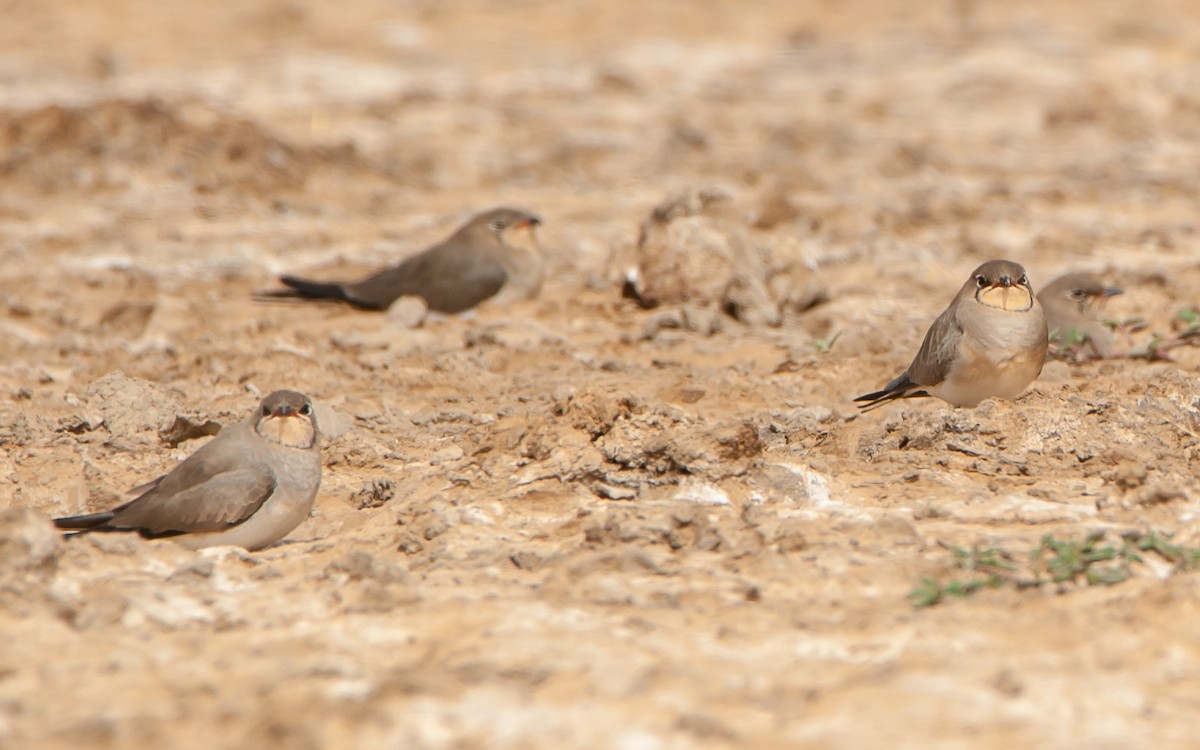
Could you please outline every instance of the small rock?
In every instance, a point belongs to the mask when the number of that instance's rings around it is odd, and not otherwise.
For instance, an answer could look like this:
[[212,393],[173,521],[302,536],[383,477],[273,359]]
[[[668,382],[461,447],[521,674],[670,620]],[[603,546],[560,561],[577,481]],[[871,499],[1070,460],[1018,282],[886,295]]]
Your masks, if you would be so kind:
[[359,510],[380,507],[390,501],[394,496],[394,481],[387,479],[373,479],[363,484],[351,497],[351,501]]
[[216,566],[212,559],[198,557],[185,563],[177,568],[167,579],[173,581],[192,579],[207,579],[212,577]]
[[145,622],[149,621],[169,630],[173,630],[192,625],[209,625],[217,618],[206,603],[189,593],[177,589],[163,588],[154,591],[139,590],[131,593],[127,601],[127,607],[121,616],[121,622],[128,627],[139,627]]
[[726,506],[730,505],[730,500],[727,494],[718,487],[705,483],[691,483],[682,487],[675,495],[675,499],[687,501],[703,505],[721,505]]
[[637,497],[637,492],[633,489],[625,487],[620,487],[600,482],[596,482],[590,485],[593,492],[600,496],[610,500],[618,501],[631,500]]
[[527,571],[535,571],[540,569],[553,559],[553,555],[548,555],[541,552],[529,550],[521,550],[510,555],[509,560],[516,568]]
[[408,581],[409,575],[407,569],[384,558],[377,558],[362,550],[349,552],[326,567],[325,574],[332,577],[343,576],[352,581],[371,580],[384,584]]
[[353,418],[336,410],[331,406],[321,401],[314,401],[313,406],[318,427],[322,436],[328,439],[333,439],[350,430],[354,426]]
[[174,394],[152,382],[127,376],[120,372],[113,372],[91,383],[86,390],[87,401],[85,410],[80,419],[85,425],[91,425],[99,417],[111,435],[122,437],[143,437],[148,433],[159,435],[168,434],[182,410],[182,406]]
[[407,330],[419,327],[424,321],[428,312],[428,305],[422,297],[409,295],[404,295],[395,300],[389,307],[387,313],[387,320],[390,327]]
[[448,445],[436,451],[430,456],[429,461],[430,465],[438,465],[459,460],[464,457],[464,451],[459,445]]
[[346,351],[360,352],[367,351],[387,351],[394,337],[390,332],[380,329],[375,329],[370,331],[357,331],[335,332],[330,335],[330,342],[335,348]]
[[62,551],[62,539],[47,516],[27,508],[8,508],[0,512],[0,573],[53,567]]
[[559,333],[535,321],[518,319],[508,319],[496,323],[469,330],[465,337],[465,346],[470,347],[499,347],[521,352],[531,352],[548,349],[561,350],[568,348],[569,342]]
[[1065,362],[1057,360],[1053,360],[1045,363],[1042,371],[1038,379],[1041,384],[1061,384],[1071,382],[1070,366]]

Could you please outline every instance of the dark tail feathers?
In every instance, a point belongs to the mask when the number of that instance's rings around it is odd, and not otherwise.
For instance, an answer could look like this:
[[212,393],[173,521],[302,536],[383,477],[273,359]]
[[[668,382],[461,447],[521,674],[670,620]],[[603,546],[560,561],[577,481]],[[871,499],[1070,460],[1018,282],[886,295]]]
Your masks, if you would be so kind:
[[254,300],[266,302],[277,300],[302,300],[309,299],[353,302],[349,298],[341,284],[329,282],[316,282],[289,276],[281,276],[280,282],[291,288],[260,291],[253,292]]
[[906,373],[895,379],[881,390],[863,395],[854,399],[858,404],[858,408],[864,412],[871,411],[893,400],[901,399],[927,397],[929,394],[916,384],[911,381]]
[[103,526],[112,520],[115,514],[108,511],[71,517],[58,518],[53,521],[56,527],[60,529],[75,530],[79,530],[83,531],[96,529]]
[[172,531],[164,531],[158,532],[148,530],[108,525],[117,513],[110,511],[84,515],[54,519],[55,526],[68,532],[64,536],[68,538],[91,532],[136,532],[142,537],[148,539],[164,538],[181,535],[186,532]]
[[290,276],[282,276],[279,281],[291,289],[273,291],[260,293],[261,296],[279,298],[331,299],[341,301],[350,301],[342,285],[337,283],[325,282],[317,282]]

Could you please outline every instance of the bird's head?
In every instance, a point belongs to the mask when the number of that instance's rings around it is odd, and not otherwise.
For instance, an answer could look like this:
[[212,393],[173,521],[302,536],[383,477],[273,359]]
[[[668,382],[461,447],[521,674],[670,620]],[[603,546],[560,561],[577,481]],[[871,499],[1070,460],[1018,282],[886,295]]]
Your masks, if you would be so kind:
[[255,431],[264,438],[288,447],[301,448],[311,448],[317,440],[318,432],[314,408],[311,400],[303,394],[289,390],[279,390],[268,395],[261,403],[255,424]]
[[1086,313],[1095,305],[1101,304],[1111,297],[1124,293],[1122,289],[1105,285],[1101,279],[1092,273],[1067,273],[1056,279],[1044,289],[1040,297],[1047,304],[1064,307],[1074,307],[1081,313]]
[[468,224],[473,228],[491,234],[507,247],[530,251],[540,252],[535,230],[542,223],[539,217],[523,210],[511,208],[497,208],[478,215]]
[[974,288],[974,297],[980,303],[986,306],[1011,312],[1024,312],[1030,310],[1034,303],[1033,291],[1024,268],[1015,262],[1004,260],[995,260],[983,264],[973,272],[971,281],[967,281],[967,289]]

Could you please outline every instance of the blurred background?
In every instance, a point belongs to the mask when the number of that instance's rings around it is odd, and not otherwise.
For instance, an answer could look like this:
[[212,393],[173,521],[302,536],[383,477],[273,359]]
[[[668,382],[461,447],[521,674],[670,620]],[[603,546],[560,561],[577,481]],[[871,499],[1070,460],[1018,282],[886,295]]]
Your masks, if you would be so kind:
[[[251,558],[197,555],[131,539],[59,544],[45,524],[0,525],[0,747],[561,748],[842,747],[1063,747],[1191,746],[1198,696],[1197,575],[1140,566],[1123,587],[989,591],[939,609],[915,610],[906,597],[922,579],[958,575],[948,545],[1027,551],[1049,532],[1084,539],[1098,524],[1114,535],[1151,525],[1195,545],[1196,348],[1180,345],[1161,363],[1150,344],[1196,331],[1200,138],[1200,5],[1192,0],[339,0],[0,0],[0,503],[56,515],[103,507],[196,449],[196,436],[248,413],[257,392],[296,387],[347,415],[356,428],[329,442],[319,508],[289,543]],[[951,412],[939,403],[908,403],[858,418],[849,399],[880,387],[906,367],[929,325],[978,263],[1002,256],[1024,263],[1036,289],[1067,269],[1094,271],[1126,292],[1108,303],[1108,316],[1131,323],[1118,360],[1050,363],[1024,399]],[[265,305],[250,300],[280,273],[351,279],[441,240],[471,213],[505,203],[535,210],[551,271],[537,301],[418,326],[342,307]],[[744,253],[696,276],[725,283],[757,257],[760,309],[723,298],[646,310],[619,295],[651,211],[702,203],[723,196],[695,225]]]
[[572,267],[600,267],[615,245],[628,244],[647,206],[675,189],[714,183],[774,206],[762,223],[820,239],[824,251],[844,258],[886,231],[889,244],[921,243],[949,260],[963,246],[981,256],[1051,249],[1081,258],[1110,258],[1119,249],[1171,244],[1191,213],[1196,142],[1200,129],[1193,5],[1180,1],[1117,2],[833,2],[486,2],[216,2],[199,6],[131,0],[84,3],[7,0],[0,9],[0,190],[8,242],[42,242],[21,230],[48,221],[57,243],[104,228],[88,247],[115,242],[135,257],[179,234],[212,232],[216,216],[270,216],[275,240],[249,235],[242,250],[216,249],[217,258],[270,258],[281,234],[301,252],[338,240],[313,234],[312,223],[362,242],[353,225],[366,216],[401,234],[435,217],[503,202],[533,204],[552,217],[546,234],[572,250]]

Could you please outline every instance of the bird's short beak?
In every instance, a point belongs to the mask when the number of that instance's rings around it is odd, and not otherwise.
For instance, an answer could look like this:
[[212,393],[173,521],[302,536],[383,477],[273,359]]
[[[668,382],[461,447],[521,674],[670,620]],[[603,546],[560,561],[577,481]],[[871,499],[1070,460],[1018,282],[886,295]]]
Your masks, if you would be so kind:
[[542,220],[538,217],[530,217],[517,223],[516,227],[520,228],[535,227],[541,224]]
[[1002,276],[998,278],[998,282],[992,286],[1006,287],[1004,288],[1012,287],[1014,283],[1011,277],[1006,276]]
[[1106,287],[1103,291],[1099,296],[1102,298],[1107,298],[1119,295],[1123,293],[1123,289],[1114,287]]
[[293,406],[285,404],[277,407],[271,416],[284,417],[296,416],[298,412]]

